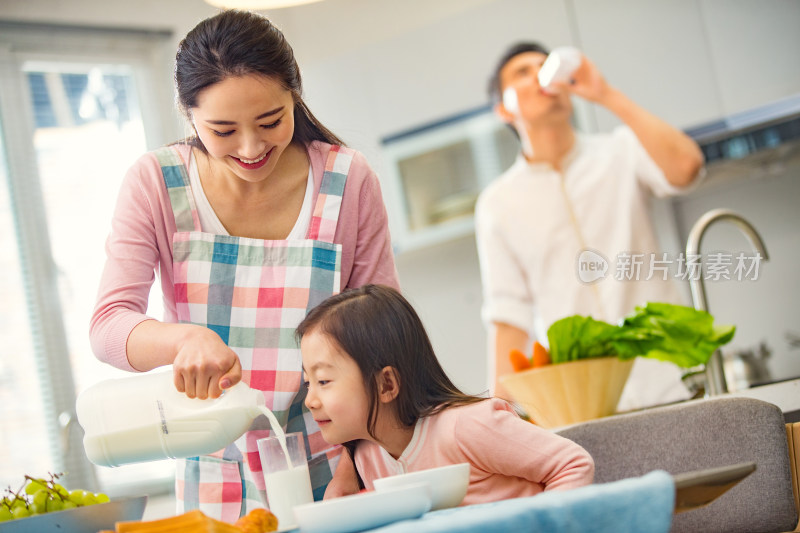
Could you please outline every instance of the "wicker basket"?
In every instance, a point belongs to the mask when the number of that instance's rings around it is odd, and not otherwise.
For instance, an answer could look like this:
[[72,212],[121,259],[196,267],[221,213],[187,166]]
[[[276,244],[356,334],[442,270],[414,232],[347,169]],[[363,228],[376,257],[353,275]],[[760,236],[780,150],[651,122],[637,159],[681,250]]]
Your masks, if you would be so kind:
[[534,423],[546,428],[560,427],[614,414],[623,389],[634,363],[633,359],[624,361],[614,356],[610,356],[549,365],[543,367],[517,372],[500,377],[500,383],[516,402],[523,407]]

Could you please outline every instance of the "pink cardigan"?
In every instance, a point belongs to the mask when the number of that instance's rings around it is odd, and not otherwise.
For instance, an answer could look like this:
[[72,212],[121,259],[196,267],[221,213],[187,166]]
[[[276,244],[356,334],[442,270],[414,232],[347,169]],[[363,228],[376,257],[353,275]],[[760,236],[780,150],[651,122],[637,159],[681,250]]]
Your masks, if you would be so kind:
[[[106,261],[90,326],[90,339],[93,351],[99,359],[124,370],[134,370],[128,362],[126,351],[127,338],[135,326],[151,317],[145,316],[150,288],[155,279],[155,271],[159,270],[164,298],[165,322],[177,322],[173,283],[173,260],[172,237],[176,230],[175,220],[157,159],[153,153],[147,153],[135,162],[124,178],[112,221],[111,232],[106,243]],[[347,179],[334,241],[342,246],[341,289],[372,283],[384,284],[400,288],[392,250],[386,212],[377,177],[362,154],[356,153]],[[309,145],[308,151],[314,182],[313,202],[316,202],[330,145],[315,141]],[[178,145],[178,151],[188,167],[190,146]]]
[[594,474],[594,463],[589,453],[576,443],[519,418],[504,399],[492,398],[478,403],[446,409],[437,414],[418,421],[411,441],[399,458],[395,459],[378,444],[364,440],[359,442],[356,449],[355,462],[366,488],[372,490],[374,479],[460,463],[471,464],[468,490],[461,506],[535,495],[547,490],[565,490],[591,484]]

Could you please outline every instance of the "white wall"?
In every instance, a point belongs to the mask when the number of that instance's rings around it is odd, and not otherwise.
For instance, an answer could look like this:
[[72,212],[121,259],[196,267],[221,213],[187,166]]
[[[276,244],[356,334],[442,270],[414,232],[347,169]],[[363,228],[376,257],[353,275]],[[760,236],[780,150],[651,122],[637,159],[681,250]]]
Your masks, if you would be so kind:
[[[797,64],[796,51],[800,49],[800,3],[790,0],[676,0],[648,2],[637,0],[386,0],[328,0],[322,3],[268,13],[293,45],[303,72],[307,100],[314,113],[351,145],[363,151],[380,174],[386,174],[379,138],[486,103],[486,79],[501,51],[518,39],[537,39],[550,46],[572,43],[582,47],[618,86],[649,109],[678,126],[690,126],[774,97],[800,91],[800,69],[789,67]],[[473,393],[486,389],[486,334],[480,322],[480,281],[473,238],[462,238],[433,247],[397,255],[397,262],[404,291],[425,320],[443,364],[457,384]],[[135,2],[100,0],[3,0],[0,4],[0,19],[71,24],[167,29],[175,34],[174,44],[199,20],[217,11],[200,0],[142,0]],[[752,189],[729,192],[741,201],[770,189],[776,199],[797,198],[795,189],[765,183]],[[682,206],[681,223],[687,225],[705,209],[723,200],[714,197]],[[616,122],[613,116],[578,107],[588,128],[605,129]],[[758,224],[786,233],[786,221],[776,215],[769,221],[758,220]],[[674,232],[666,232],[672,247],[680,245]],[[797,284],[778,287],[797,296]],[[713,305],[722,311],[721,296],[711,295]],[[767,245],[777,246],[780,239],[767,234]],[[798,248],[790,231],[786,243]],[[770,214],[769,201],[758,213]],[[165,74],[171,72],[172,64],[164,64]],[[665,227],[673,222],[662,218]]]

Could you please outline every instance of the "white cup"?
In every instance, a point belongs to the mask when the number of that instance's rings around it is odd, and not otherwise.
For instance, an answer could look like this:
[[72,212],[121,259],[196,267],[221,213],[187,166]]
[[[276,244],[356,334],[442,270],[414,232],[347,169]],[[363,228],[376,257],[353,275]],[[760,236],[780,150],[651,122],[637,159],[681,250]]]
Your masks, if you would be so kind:
[[[295,526],[296,522],[293,512],[293,506],[313,502],[313,498],[303,434],[298,432],[285,434],[285,449],[280,437],[274,436],[257,440],[257,444],[261,461],[270,511],[278,518],[279,529]],[[292,467],[287,460],[285,452],[288,452]]]

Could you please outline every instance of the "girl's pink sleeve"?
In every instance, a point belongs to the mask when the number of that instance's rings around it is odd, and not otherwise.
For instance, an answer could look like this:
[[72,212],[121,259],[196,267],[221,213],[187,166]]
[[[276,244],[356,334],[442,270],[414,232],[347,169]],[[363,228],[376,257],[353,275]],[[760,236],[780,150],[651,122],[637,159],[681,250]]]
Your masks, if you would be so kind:
[[[122,184],[111,223],[111,230],[106,242],[106,260],[100,282],[95,306],[90,324],[90,340],[93,351],[97,358],[123,370],[135,370],[127,360],[126,345],[129,334],[139,323],[150,318],[146,314],[149,295],[161,254],[171,254],[163,248],[170,245],[165,240],[167,231],[161,209],[162,202],[159,197],[167,193],[158,191],[161,173],[155,158],[149,154],[142,157],[127,173]],[[167,272],[162,271],[162,277],[171,278],[171,263]]]
[[591,484],[594,476],[594,462],[588,452],[576,443],[520,418],[505,401],[496,398],[483,402],[483,409],[474,410],[468,420],[459,419],[456,428],[456,441],[473,464],[486,471],[524,479],[543,485],[545,491],[570,489]]
[[378,178],[361,153],[357,152],[352,163],[353,167],[347,181],[337,233],[337,241],[343,243],[342,288],[354,288],[370,283],[389,285],[399,290],[399,281],[393,253],[387,215]]

